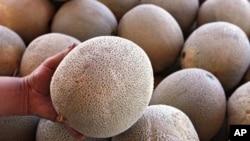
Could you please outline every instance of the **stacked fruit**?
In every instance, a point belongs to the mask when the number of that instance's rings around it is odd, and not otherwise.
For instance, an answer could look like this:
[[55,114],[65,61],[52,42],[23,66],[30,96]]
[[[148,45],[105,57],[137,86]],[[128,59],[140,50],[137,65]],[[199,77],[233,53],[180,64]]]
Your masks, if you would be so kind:
[[[26,0],[19,1],[11,0],[0,0],[0,76],[22,77],[29,74],[47,58],[66,48],[74,43],[78,44],[62,61],[55,72],[51,82],[51,96],[54,107],[64,122],[87,137],[85,140],[140,141],[148,140],[203,141],[228,141],[229,125],[234,124],[250,124],[250,104],[250,81],[250,42],[250,2],[246,0],[177,0],[173,1],[167,0]],[[0,117],[0,140],[51,141],[76,140],[61,123],[56,123],[48,120],[33,116],[20,117],[16,116]]]

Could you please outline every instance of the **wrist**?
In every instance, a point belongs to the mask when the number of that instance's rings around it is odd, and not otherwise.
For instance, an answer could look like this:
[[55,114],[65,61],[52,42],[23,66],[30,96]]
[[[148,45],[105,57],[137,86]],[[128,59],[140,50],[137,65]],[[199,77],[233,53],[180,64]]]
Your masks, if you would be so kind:
[[29,100],[28,93],[28,89],[25,78],[15,77],[4,77],[4,76],[0,78],[0,104],[1,102],[0,111],[0,116],[19,115],[28,115],[29,111],[28,108]]
[[20,97],[21,97],[20,102],[21,100],[21,104],[20,106],[22,115],[28,115],[30,114],[29,105],[29,86],[30,88],[27,77],[22,77],[21,79],[20,77],[19,89],[18,89]]

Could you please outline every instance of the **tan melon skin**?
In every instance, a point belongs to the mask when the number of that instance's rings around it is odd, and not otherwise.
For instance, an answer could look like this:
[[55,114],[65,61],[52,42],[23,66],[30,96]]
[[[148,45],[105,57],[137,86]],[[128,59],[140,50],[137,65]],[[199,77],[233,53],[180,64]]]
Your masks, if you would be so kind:
[[250,98],[249,94],[250,92],[250,82],[247,82],[243,84],[236,89],[229,98],[228,101],[227,105],[228,121],[228,125],[237,124],[242,124],[249,125],[250,123],[250,104],[249,106]]
[[183,48],[181,55],[181,68],[191,68],[195,67],[204,69],[214,74],[220,81],[223,87],[227,91],[233,89],[240,81],[247,70],[250,63],[250,46],[249,41],[246,35],[239,27],[227,22],[212,22],[214,23],[209,23],[202,26],[196,29],[189,37],[186,41]]
[[161,104],[169,105],[177,108],[184,112],[191,120],[198,134],[201,141],[209,141],[219,130],[222,124],[225,117],[226,109],[226,99],[224,91],[219,81],[214,75],[207,71],[201,69],[195,68],[191,68],[187,69],[183,69],[175,72],[165,78],[155,89],[150,102],[150,105]]
[[49,25],[54,15],[55,11],[54,6],[47,0],[21,0],[23,1],[15,0],[0,0],[0,24],[8,27],[18,33],[22,38],[25,42],[27,46],[30,41],[31,41],[38,36],[43,34],[49,32],[50,25]]
[[80,42],[79,40],[69,35],[64,34],[60,33],[46,33],[48,34],[44,34],[36,38],[29,44],[22,57],[20,69],[20,76],[25,76],[29,74],[34,70],[46,59],[65,49],[71,45],[75,43],[75,44],[79,44]]
[[59,123],[53,122],[49,120],[45,119],[41,119],[39,122],[36,132],[36,141],[77,141],[77,139],[75,139],[65,127],[62,123]]
[[120,1],[116,0],[97,0],[99,1],[106,5],[114,14],[117,20],[117,21],[121,21],[120,20],[124,14],[134,7],[138,5],[140,1],[141,0],[118,0]]
[[165,105],[150,105],[152,106],[148,106],[141,118],[130,128],[124,132],[112,138],[112,141],[199,141],[199,139],[196,131],[191,121],[185,113],[174,107]]
[[250,18],[250,4],[248,0],[237,0],[239,1],[231,0],[208,0],[210,1],[205,1],[201,6],[198,13],[197,22],[199,26],[200,26],[207,23],[218,21],[223,21],[228,22],[234,24],[238,26],[250,37],[250,28],[249,24]]
[[[41,119],[38,125],[36,135],[36,141],[79,141],[78,139],[74,138],[71,134],[62,123],[53,122],[49,120],[43,119]],[[99,139],[95,138],[86,137],[85,136],[84,141],[107,141],[111,140],[108,138],[106,139],[98,138]]]
[[170,13],[176,20],[180,26],[183,32],[186,33],[188,32],[196,19],[197,14],[199,9],[199,0],[173,0],[175,1],[169,0],[141,0],[140,4],[154,4],[161,7]]
[[11,76],[15,75],[15,72],[19,70],[19,68],[22,56],[26,48],[26,46],[24,42],[20,36],[15,32],[7,27],[0,25],[0,66],[0,76]]
[[89,137],[102,138],[110,137],[118,134],[124,131],[133,125],[140,117],[150,101],[153,89],[153,70],[149,59],[145,52],[140,47],[128,40],[123,38],[112,36],[103,36],[90,39],[80,44],[65,57],[59,65],[52,78],[51,85],[51,96],[53,104],[57,112],[62,115],[67,123],[76,130]]
[[181,50],[184,41],[182,32],[178,24],[174,18],[167,11],[160,7],[152,4],[142,4],[135,7],[129,11],[124,15],[120,21],[118,28],[118,36],[129,39],[137,44],[142,48],[143,48],[148,55],[151,61],[155,73],[160,72],[167,68],[175,62]]
[[71,0],[66,2],[65,2],[60,8],[55,15],[52,22],[51,31],[54,32],[62,33],[70,35],[80,40],[80,41],[84,41],[93,37],[107,35],[115,35],[117,31],[117,21],[114,15],[109,8],[102,3],[96,0]]
[[35,116],[2,116],[4,117],[0,117],[0,140],[3,141],[35,141],[36,129],[40,118]]

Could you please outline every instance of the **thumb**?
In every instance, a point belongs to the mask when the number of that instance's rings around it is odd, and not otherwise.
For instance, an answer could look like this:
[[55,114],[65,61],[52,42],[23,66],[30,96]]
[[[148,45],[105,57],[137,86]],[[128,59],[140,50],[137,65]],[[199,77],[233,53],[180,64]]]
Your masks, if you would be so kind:
[[71,45],[66,49],[60,52],[55,55],[48,58],[42,63],[43,66],[52,70],[55,70],[63,58],[73,49],[78,45],[74,43]]

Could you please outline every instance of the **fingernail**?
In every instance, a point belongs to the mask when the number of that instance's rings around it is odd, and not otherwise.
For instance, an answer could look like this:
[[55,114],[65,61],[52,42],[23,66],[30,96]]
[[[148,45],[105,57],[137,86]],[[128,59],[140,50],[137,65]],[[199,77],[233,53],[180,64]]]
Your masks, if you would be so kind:
[[56,121],[60,123],[62,123],[64,121],[64,117],[59,113],[57,117],[56,116]]
[[78,44],[74,43],[72,44],[67,48],[70,50],[77,46],[77,45]]

